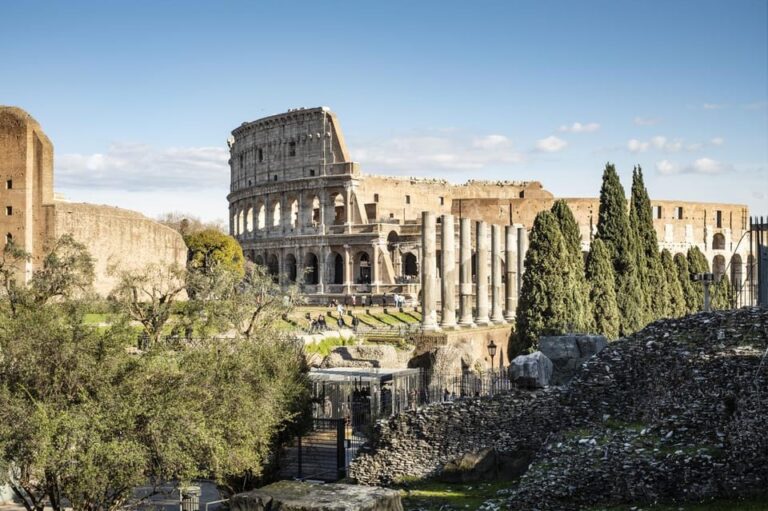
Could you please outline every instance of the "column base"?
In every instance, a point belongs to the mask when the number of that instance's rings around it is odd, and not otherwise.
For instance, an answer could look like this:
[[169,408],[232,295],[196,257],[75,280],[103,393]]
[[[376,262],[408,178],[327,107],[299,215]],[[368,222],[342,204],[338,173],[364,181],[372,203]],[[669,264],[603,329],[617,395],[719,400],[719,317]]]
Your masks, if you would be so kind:
[[478,326],[470,319],[463,319],[458,322],[459,327],[475,328]]
[[424,331],[428,331],[432,332],[437,331],[441,331],[441,330],[440,326],[436,324],[432,325],[426,325],[422,324],[421,329]]
[[494,324],[505,324],[508,322],[502,317],[498,318],[491,318],[491,322]]
[[511,323],[515,321],[516,317],[515,313],[511,312],[507,313],[505,313],[504,318],[508,323]]
[[459,329],[459,325],[457,323],[453,323],[451,324],[441,324],[440,327],[441,329],[446,330],[457,330]]

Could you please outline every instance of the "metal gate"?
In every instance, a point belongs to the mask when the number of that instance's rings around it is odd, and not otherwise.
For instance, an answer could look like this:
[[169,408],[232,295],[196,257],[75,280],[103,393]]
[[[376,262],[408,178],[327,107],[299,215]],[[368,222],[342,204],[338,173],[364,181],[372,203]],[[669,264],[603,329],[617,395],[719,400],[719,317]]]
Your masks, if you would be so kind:
[[280,471],[282,477],[303,480],[307,479],[327,481],[336,481],[345,477],[348,463],[345,421],[341,419],[322,419],[314,418],[311,430],[304,435],[295,439],[292,444],[284,448]]

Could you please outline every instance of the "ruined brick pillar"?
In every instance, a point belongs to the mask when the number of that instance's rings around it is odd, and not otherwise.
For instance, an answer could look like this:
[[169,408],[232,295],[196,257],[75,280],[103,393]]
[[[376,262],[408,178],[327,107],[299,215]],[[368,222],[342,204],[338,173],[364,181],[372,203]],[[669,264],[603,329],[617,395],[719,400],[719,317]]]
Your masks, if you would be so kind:
[[477,263],[476,276],[477,280],[476,285],[477,293],[476,297],[477,315],[474,322],[479,325],[486,325],[490,324],[489,313],[489,292],[488,273],[490,262],[487,224],[481,220],[476,223],[476,259]]
[[443,328],[453,328],[457,327],[455,309],[456,311],[455,297],[456,273],[455,252],[454,219],[453,215],[449,214],[442,215],[441,228],[442,247],[441,258],[441,321],[440,326]]
[[459,286],[460,296],[460,313],[459,324],[463,326],[474,326],[473,315],[472,292],[472,269],[471,265],[472,253],[471,246],[472,242],[471,233],[471,220],[468,218],[460,218],[460,267],[459,272],[460,282]]
[[503,315],[502,298],[502,251],[501,226],[495,224],[491,226],[491,281],[492,285],[491,292],[491,321],[498,324],[506,322]]
[[422,297],[422,328],[425,330],[439,330],[436,315],[437,284],[436,279],[436,218],[434,213],[426,211],[422,212],[422,241],[421,281]]
[[516,228],[508,224],[505,228],[505,276],[506,280],[505,285],[505,305],[504,316],[507,321],[514,321],[515,315],[517,304],[517,284],[516,279],[517,271]]
[[528,235],[525,227],[519,227],[517,230],[517,277],[516,281],[517,289],[517,295],[519,298],[522,285],[522,280],[524,272],[524,260],[528,245]]

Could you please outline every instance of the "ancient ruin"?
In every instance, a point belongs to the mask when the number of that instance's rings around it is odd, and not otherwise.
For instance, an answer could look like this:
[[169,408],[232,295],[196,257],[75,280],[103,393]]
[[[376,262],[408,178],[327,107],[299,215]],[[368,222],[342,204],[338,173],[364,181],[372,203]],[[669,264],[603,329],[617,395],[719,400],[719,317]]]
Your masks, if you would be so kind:
[[64,234],[71,234],[86,247],[95,260],[95,290],[104,296],[113,289],[114,279],[108,275],[108,268],[113,265],[123,269],[138,268],[151,262],[165,264],[186,264],[186,246],[181,236],[175,231],[143,216],[139,213],[110,206],[70,202],[56,198],[54,193],[53,146],[38,123],[25,111],[17,107],[0,106],[0,200],[3,210],[0,216],[1,246],[13,242],[32,255],[18,274],[19,279],[26,282],[40,265],[49,244]]
[[[425,328],[494,323],[511,319],[515,311],[527,234],[538,211],[549,209],[556,198],[537,181],[470,181],[456,186],[444,180],[363,175],[347,149],[337,116],[326,107],[293,110],[243,124],[234,130],[229,141],[231,155],[230,228],[250,260],[266,266],[283,284],[299,283],[310,301],[320,303],[352,296],[379,303],[396,293],[415,301],[423,293],[436,317],[425,319]],[[737,292],[739,305],[753,303],[750,278],[755,268],[745,235],[748,231],[748,211],[745,205],[651,200],[660,248],[668,248],[673,254],[697,245],[705,255],[717,276],[727,273]],[[587,251],[597,224],[598,198],[566,198],[580,227],[583,251]],[[445,248],[422,246],[422,229],[446,240]],[[439,311],[437,293],[444,297]],[[427,289],[420,279],[427,273]],[[475,302],[476,312],[470,312],[470,302]],[[455,296],[448,291],[454,281]]]

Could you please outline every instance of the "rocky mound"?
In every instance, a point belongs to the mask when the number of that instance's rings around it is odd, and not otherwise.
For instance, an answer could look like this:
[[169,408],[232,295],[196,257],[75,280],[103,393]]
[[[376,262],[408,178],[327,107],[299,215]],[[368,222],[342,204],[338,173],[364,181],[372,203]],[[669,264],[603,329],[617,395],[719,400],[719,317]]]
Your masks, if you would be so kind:
[[366,482],[389,482],[404,476],[435,476],[451,460],[464,453],[490,447],[509,457],[525,450],[536,452],[530,468],[504,499],[493,504],[514,509],[569,510],[604,504],[699,500],[704,498],[741,496],[768,488],[768,360],[764,360],[768,343],[768,309],[749,308],[732,311],[697,314],[678,319],[657,321],[630,337],[614,342],[584,365],[568,386],[528,392],[518,391],[491,399],[467,400],[399,415],[379,425],[373,445],[351,466],[351,473]]
[[768,488],[768,361],[763,360],[768,346],[768,310],[753,309],[692,315],[681,319],[657,321],[631,337],[613,343],[584,366],[562,397],[562,412],[576,418],[572,425],[545,444],[505,504],[514,509],[576,509],[603,503],[677,501],[739,496]]

